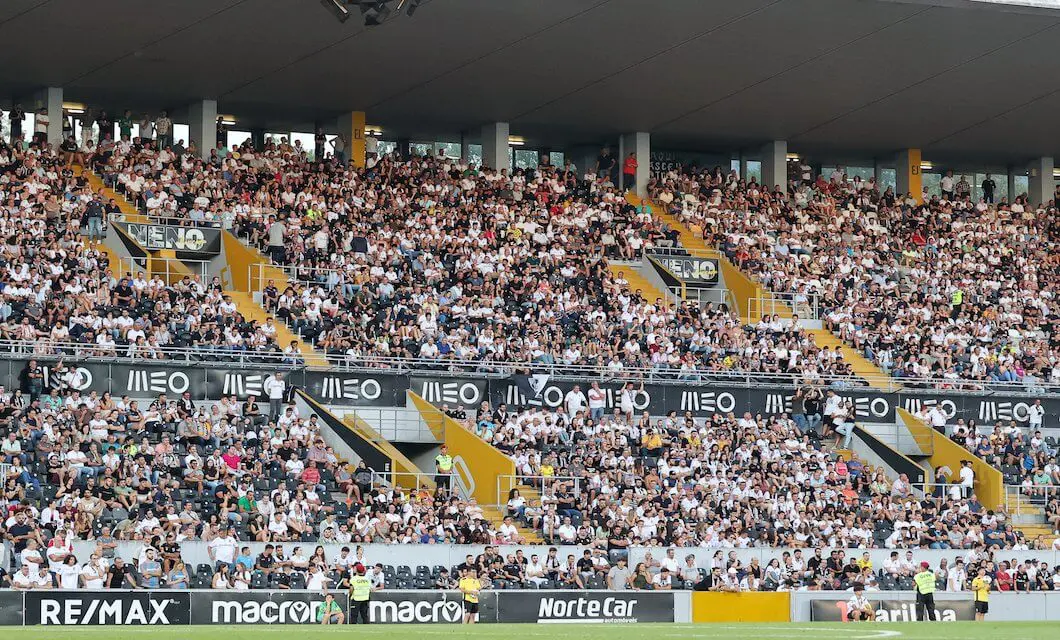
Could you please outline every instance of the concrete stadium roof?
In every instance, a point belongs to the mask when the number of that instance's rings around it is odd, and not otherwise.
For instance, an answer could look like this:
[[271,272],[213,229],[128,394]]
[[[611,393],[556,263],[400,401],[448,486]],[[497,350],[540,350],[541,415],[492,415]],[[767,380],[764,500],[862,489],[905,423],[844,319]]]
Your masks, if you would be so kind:
[[651,131],[655,147],[720,149],[753,148],[770,139],[785,139],[795,152],[886,155],[902,147],[921,147],[927,159],[970,158],[1016,163],[1060,151],[1060,12],[1043,6],[999,5],[973,0],[433,0],[409,18],[403,16],[366,29],[356,16],[343,25],[313,0],[6,0],[0,6],[0,94],[27,100],[39,87],[63,86],[66,99],[114,108],[154,109],[179,107],[201,97],[218,99],[220,112],[236,114],[242,127],[329,121],[342,112],[360,108],[391,137],[434,136],[465,131],[475,136],[483,122],[509,121],[512,133],[552,146],[593,142],[631,131]]

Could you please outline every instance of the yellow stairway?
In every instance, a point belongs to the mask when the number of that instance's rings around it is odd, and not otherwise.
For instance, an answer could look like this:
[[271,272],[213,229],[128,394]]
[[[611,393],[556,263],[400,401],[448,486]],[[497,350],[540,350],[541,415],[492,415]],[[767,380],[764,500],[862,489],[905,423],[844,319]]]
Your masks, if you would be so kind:
[[[276,320],[276,341],[282,350],[295,340],[307,366],[314,367],[329,367],[328,362],[324,354],[317,350],[310,344],[303,341],[284,323]],[[254,320],[263,325],[270,316],[261,305],[257,303],[249,293],[231,290],[226,290],[225,294],[230,295],[234,304],[247,321]]]
[[[222,239],[227,265],[221,279],[227,288],[225,293],[231,296],[241,314],[249,320],[254,319],[263,324],[270,315],[254,298],[253,293],[262,291],[270,281],[282,291],[288,280],[285,272],[280,268],[272,264],[266,257],[256,250],[242,243],[238,238],[228,231],[222,231]],[[282,349],[295,340],[307,366],[325,368],[329,367],[325,354],[316,349],[313,345],[304,341],[291,330],[285,323],[277,321],[277,342]]]
[[433,476],[422,471],[406,456],[355,412],[350,412],[345,415],[342,421],[344,425],[364,439],[371,443],[391,459],[392,463],[392,470],[396,475],[395,484],[410,489],[418,489],[420,485],[426,485],[433,492],[436,486]]
[[[719,259],[720,267],[726,286],[730,290],[744,320],[752,323],[752,316],[760,315],[762,311],[758,309],[759,301],[768,300],[768,311],[774,312],[785,318],[792,318],[792,310],[785,303],[775,300],[758,282],[738,268],[715,249],[707,245],[701,236],[658,206],[633,194],[627,194],[627,200],[636,206],[648,205],[653,215],[678,231],[682,246],[696,253],[701,252],[713,253]],[[826,329],[808,329],[818,346],[839,349],[855,374],[869,382],[870,387],[891,391],[896,386],[889,376],[855,350]]]
[[608,269],[614,277],[621,277],[628,281],[628,287],[631,293],[640,290],[644,298],[649,302],[655,303],[656,299],[661,299],[665,302],[667,298],[665,294],[639,273],[634,265],[626,264],[614,264],[612,263],[608,265]]
[[126,221],[137,223],[148,222],[147,217],[141,214],[132,203],[129,202],[124,196],[110,188],[105,186],[101,178],[91,171],[79,166],[74,166],[75,175],[81,175],[86,178],[87,183],[93,191],[102,194],[105,199],[114,199],[118,205]]
[[[455,488],[474,497],[495,530],[502,524],[507,496],[503,488],[515,481],[515,465],[511,458],[445,414],[439,409],[414,392],[408,391],[408,398],[440,442],[444,442],[454,460],[452,483]],[[516,523],[519,534],[529,545],[544,542],[539,533]],[[524,485],[517,485],[527,502],[540,504],[540,492]]]

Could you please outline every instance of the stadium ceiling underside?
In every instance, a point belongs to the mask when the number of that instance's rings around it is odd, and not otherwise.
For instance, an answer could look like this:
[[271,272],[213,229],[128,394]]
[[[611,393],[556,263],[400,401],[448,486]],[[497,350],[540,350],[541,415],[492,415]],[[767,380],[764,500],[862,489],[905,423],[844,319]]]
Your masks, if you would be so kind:
[[1060,151],[1060,13],[1043,0],[997,3],[974,0],[570,0],[434,0],[409,17],[368,29],[355,18],[341,25],[315,0],[6,0],[0,4],[0,94],[5,104],[47,86],[63,87],[65,99],[113,108],[178,109],[199,98],[218,99],[220,110],[260,127],[331,120],[340,113],[364,109],[372,123],[405,137],[464,131],[474,138],[483,122],[509,121],[512,133],[544,145],[590,143],[630,131],[650,131],[656,147],[738,147],[785,139],[793,151],[880,154],[907,147],[921,148],[931,159],[974,158],[1018,162]]

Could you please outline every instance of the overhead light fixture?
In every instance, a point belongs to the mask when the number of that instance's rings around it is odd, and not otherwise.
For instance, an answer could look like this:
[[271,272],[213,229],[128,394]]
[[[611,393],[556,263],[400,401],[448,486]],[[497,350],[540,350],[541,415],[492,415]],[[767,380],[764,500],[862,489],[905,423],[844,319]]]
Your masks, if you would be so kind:
[[927,170],[933,169],[933,165],[932,163],[927,161],[923,161],[920,165],[921,170],[922,169],[929,169]]
[[344,0],[320,0],[321,4],[331,12],[340,23],[345,23],[349,18],[351,14],[345,5]]
[[231,115],[220,115],[219,117],[222,124],[226,126],[230,126],[235,125],[237,121],[235,117]]
[[509,136],[508,140],[509,146],[523,146],[525,143],[525,139],[521,137],[517,136]]
[[372,125],[367,125],[364,130],[366,135],[370,135],[377,136],[382,134],[382,128],[378,126]]
[[797,161],[801,159],[800,155],[796,153],[787,153],[785,158],[789,161]]
[[391,10],[389,6],[389,0],[359,0],[359,4],[361,12],[364,17],[364,23],[366,27],[381,25],[391,15]]

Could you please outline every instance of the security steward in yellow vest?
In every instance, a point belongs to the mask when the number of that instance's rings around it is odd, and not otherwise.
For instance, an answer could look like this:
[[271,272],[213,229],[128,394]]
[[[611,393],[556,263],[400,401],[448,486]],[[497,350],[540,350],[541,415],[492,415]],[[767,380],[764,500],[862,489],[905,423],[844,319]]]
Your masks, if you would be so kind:
[[360,617],[360,623],[369,624],[369,603],[373,586],[372,580],[365,575],[366,570],[364,565],[358,563],[355,568],[355,574],[349,578],[350,616],[349,624],[357,624]]
[[437,475],[435,479],[438,486],[443,487],[447,489],[451,489],[450,480],[453,467],[453,458],[449,455],[447,445],[443,444],[440,449],[440,453],[435,458],[436,471]]
[[936,587],[936,576],[930,569],[929,562],[921,562],[921,571],[914,576],[914,580],[916,587],[916,603],[917,617],[918,621],[925,621],[924,612],[926,610],[927,619],[931,621],[936,621],[934,594]]

